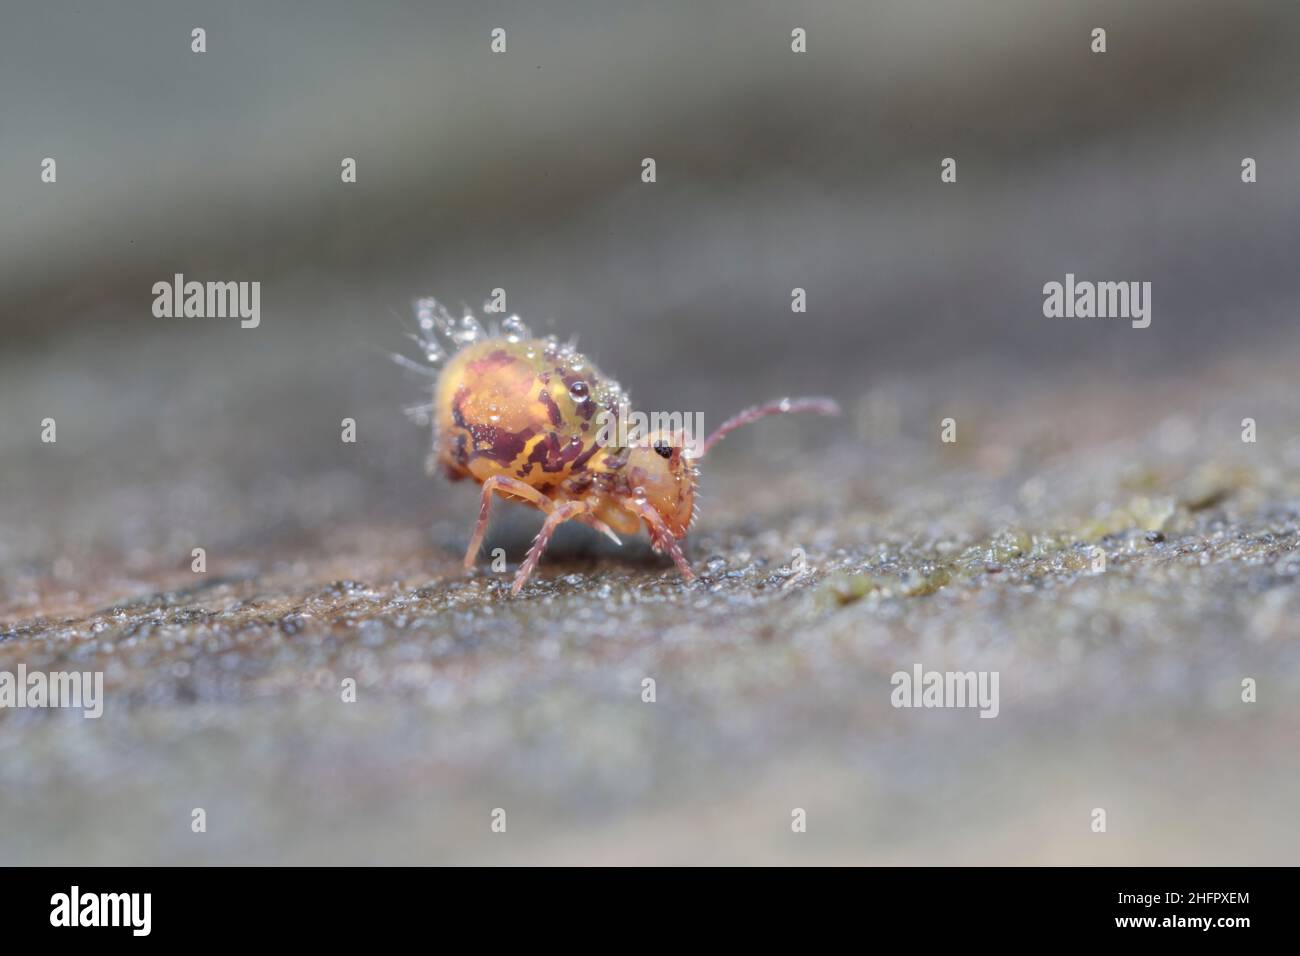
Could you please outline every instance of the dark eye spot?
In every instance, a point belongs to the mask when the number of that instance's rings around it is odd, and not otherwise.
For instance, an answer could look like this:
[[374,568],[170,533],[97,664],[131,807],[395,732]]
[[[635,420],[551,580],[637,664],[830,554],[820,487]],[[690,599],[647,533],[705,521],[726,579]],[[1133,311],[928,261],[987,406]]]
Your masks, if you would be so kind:
[[653,446],[654,451],[662,457],[666,459],[670,458],[672,454],[672,448],[666,442],[658,441]]
[[576,401],[585,401],[589,395],[589,386],[583,381],[579,381],[572,383],[569,390],[572,398]]

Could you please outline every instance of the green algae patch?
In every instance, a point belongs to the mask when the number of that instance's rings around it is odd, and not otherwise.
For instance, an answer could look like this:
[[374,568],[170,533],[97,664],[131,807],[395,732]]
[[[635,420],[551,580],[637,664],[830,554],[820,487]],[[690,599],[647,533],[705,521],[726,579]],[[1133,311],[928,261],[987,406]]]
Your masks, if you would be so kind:
[[1020,529],[1006,529],[994,536],[990,544],[989,550],[994,561],[1000,563],[1027,556],[1033,546],[1033,541],[1030,536]]
[[901,594],[908,597],[919,597],[932,595],[951,582],[952,577],[949,569],[945,566],[940,565],[925,571],[916,570],[905,572],[900,580]]
[[884,580],[868,572],[859,572],[839,571],[828,576],[816,587],[815,596],[819,604],[824,607],[840,607],[859,601],[873,593],[885,592],[886,588]]
[[1161,532],[1166,531],[1179,509],[1173,497],[1163,496],[1154,497],[1140,496],[1132,499],[1123,507],[1114,509],[1102,516],[1083,523],[1079,531],[1079,537],[1083,540],[1096,540],[1111,535],[1117,535],[1134,529],[1147,532]]
[[841,607],[864,599],[872,595],[883,597],[919,597],[931,595],[950,583],[953,578],[953,571],[946,565],[937,565],[927,569],[910,569],[902,573],[898,578],[886,577],[863,571],[859,572],[840,571],[827,576],[816,588],[815,597],[821,606],[827,608]]

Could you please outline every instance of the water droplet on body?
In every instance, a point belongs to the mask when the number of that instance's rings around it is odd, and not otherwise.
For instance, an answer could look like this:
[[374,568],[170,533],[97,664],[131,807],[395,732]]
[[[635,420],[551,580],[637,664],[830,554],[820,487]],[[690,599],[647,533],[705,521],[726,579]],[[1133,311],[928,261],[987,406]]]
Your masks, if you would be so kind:
[[511,315],[502,322],[502,330],[508,340],[512,342],[518,342],[531,337],[531,333],[528,328],[517,315]]
[[474,316],[466,314],[461,320],[457,331],[454,336],[455,341],[462,346],[470,345],[480,340],[484,335],[482,327]]

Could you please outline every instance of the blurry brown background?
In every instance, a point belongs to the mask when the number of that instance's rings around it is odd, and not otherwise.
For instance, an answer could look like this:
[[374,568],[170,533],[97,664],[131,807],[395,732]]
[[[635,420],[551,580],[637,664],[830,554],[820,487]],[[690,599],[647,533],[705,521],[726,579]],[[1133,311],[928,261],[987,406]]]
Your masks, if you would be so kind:
[[[3,13],[0,60],[0,668],[105,669],[110,699],[100,722],[55,712],[0,712],[0,862],[587,862],[1294,862],[1297,724],[1297,241],[1300,237],[1300,10],[1286,2],[501,3],[42,4]],[[401,416],[423,385],[386,361],[417,294],[479,305],[495,286],[536,330],[571,336],[646,409],[702,411],[711,424],[747,403],[784,394],[831,393],[847,407],[841,421],[769,422],[729,439],[705,469],[705,505],[693,554],[706,579],[689,591],[641,544],[616,553],[579,528],[563,532],[532,597],[509,603],[490,574],[458,575],[477,491],[423,476],[428,435]],[[1002,670],[1002,716],[892,710],[888,675],[912,665]],[[1065,277],[1152,282],[1154,322],[1044,319],[1041,286]],[[261,281],[261,323],[152,317],[152,285],[178,272],[193,280]],[[537,519],[499,506],[490,539],[517,561]],[[835,572],[885,584],[841,605]],[[934,593],[907,584],[956,562],[965,572]],[[1079,574],[1081,546],[1108,550],[1107,576]],[[785,577],[794,546],[810,555],[807,579]],[[487,832],[495,806],[511,811],[508,840]],[[810,810],[807,839],[788,833],[792,806]],[[1111,833],[1088,832],[1091,807],[1110,810]],[[958,419],[958,445],[937,442],[939,419]],[[357,705],[338,703],[342,676],[362,684]],[[1260,680],[1259,704],[1238,702],[1243,676]],[[193,806],[209,810],[209,833],[188,832]],[[640,703],[641,677],[657,678],[659,703]],[[1241,157],[1259,161],[1259,183],[1240,183]],[[940,159],[958,159],[958,183],[939,183]],[[339,442],[341,418],[358,420],[358,444]],[[1108,53],[1089,52],[1092,27],[1108,29]],[[342,157],[358,160],[358,183],[339,182]],[[39,182],[43,157],[58,160],[58,184]],[[808,54],[789,52],[794,26],[808,30]],[[794,286],[808,289],[808,314],[789,311]],[[208,550],[208,575],[188,571],[196,546]],[[58,444],[39,442],[43,418],[58,420]],[[639,182],[644,156],[657,159],[658,183]],[[508,30],[507,54],[487,49],[496,26]],[[194,26],[207,29],[208,53],[189,51]],[[1258,420],[1259,442],[1239,442],[1246,416]]]

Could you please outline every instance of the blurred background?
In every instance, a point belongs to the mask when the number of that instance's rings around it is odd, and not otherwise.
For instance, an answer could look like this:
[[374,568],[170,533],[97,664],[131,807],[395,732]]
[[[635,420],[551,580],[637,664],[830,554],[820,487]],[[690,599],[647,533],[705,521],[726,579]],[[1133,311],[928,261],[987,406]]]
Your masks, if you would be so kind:
[[[54,1],[4,11],[0,53],[0,666],[105,668],[111,699],[99,723],[56,713],[0,712],[0,862],[1296,862],[1297,709],[1282,702],[1296,687],[1297,254],[1300,250],[1300,8],[1281,0],[580,3],[133,2],[102,7]],[[533,330],[571,337],[646,410],[700,410],[711,425],[745,404],[785,394],[832,394],[848,411],[841,421],[769,422],[729,439],[707,471],[698,564],[718,562],[702,590],[686,593],[643,545],[618,554],[570,528],[556,542],[554,592],[515,606],[457,570],[478,492],[423,475],[429,435],[402,416],[428,385],[391,364],[417,295],[478,306],[499,286]],[[917,661],[1004,668],[1002,718],[901,714],[887,707],[889,672]],[[1001,554],[1011,572],[920,596],[890,592],[825,609],[831,572],[908,580],[1011,529],[1034,546]],[[1042,287],[1066,276],[1152,283],[1153,321],[1044,319]],[[261,282],[261,324],[153,317],[153,284],[172,278]],[[1115,550],[1119,574],[1090,583],[1038,540],[1054,535]],[[500,506],[491,537],[517,561],[536,516]],[[488,843],[487,812],[509,799],[521,818],[513,844]],[[1087,811],[1111,800],[1127,823],[1101,842],[1087,830]],[[771,577],[803,546],[815,573],[792,588]],[[818,806],[806,843],[789,843],[789,807]],[[1270,688],[1248,717],[1234,701],[1247,674]],[[648,672],[669,688],[651,719],[638,694]],[[340,715],[336,684],[359,673],[363,697]],[[193,805],[220,821],[203,839],[188,830]],[[957,418],[958,447],[938,445],[938,420]],[[201,545],[211,571],[196,585],[189,554]],[[1258,446],[1239,441],[1245,416],[1259,421]],[[356,445],[338,441],[343,417],[358,421]],[[1241,183],[1242,157],[1258,161],[1258,183]],[[42,158],[57,159],[57,184],[41,183]],[[957,159],[957,183],[939,182],[943,158]],[[1090,52],[1092,28],[1107,29],[1107,53]],[[807,313],[791,313],[792,288],[807,289]],[[57,444],[40,442],[42,419],[57,420]],[[808,53],[791,53],[793,28],[806,29]],[[356,159],[357,182],[339,181],[343,157]],[[641,182],[642,158],[656,159],[657,183]],[[207,53],[191,52],[193,28],[206,29]]]

